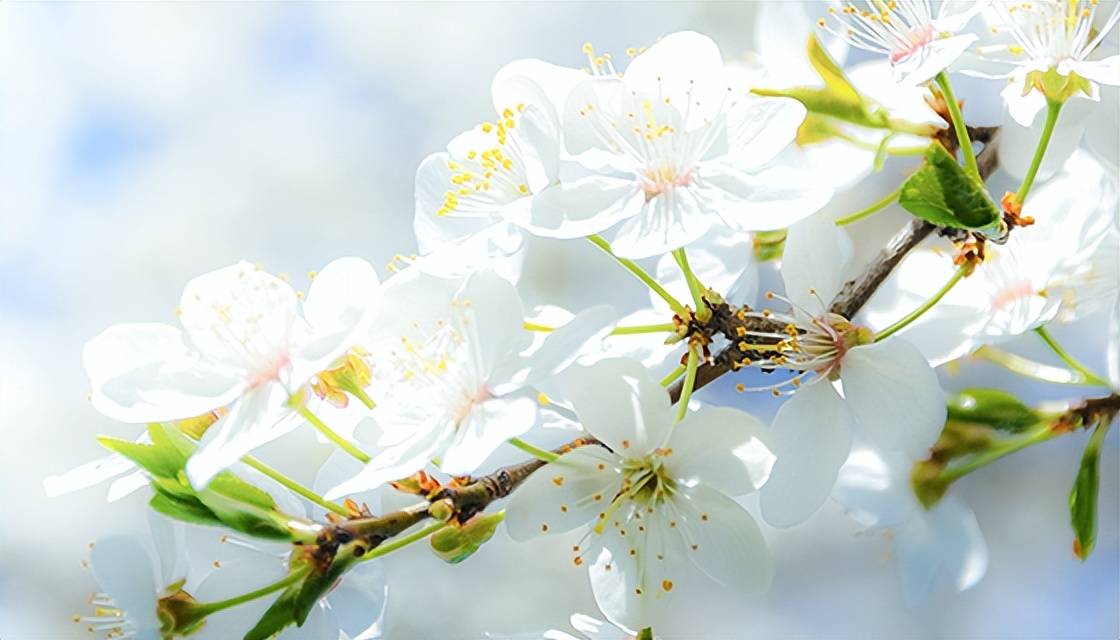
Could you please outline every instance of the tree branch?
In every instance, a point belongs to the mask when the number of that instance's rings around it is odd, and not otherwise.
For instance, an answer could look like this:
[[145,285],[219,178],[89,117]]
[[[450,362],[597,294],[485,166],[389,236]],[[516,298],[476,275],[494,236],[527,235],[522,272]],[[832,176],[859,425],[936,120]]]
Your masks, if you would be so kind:
[[[355,545],[355,555],[360,555],[420,522],[442,515],[463,523],[485,509],[494,501],[508,496],[533,473],[547,463],[538,459],[531,459],[439,490],[425,502],[380,516],[352,518],[327,525],[317,541],[322,566],[329,566],[340,546],[358,541],[364,544]],[[907,254],[938,227],[915,218],[895,235],[861,276],[846,283],[830,305],[830,311],[849,318],[855,315]],[[734,344],[709,358],[697,371],[694,389],[699,389],[735,368],[738,360]],[[738,326],[749,333],[783,333],[785,326],[769,319],[740,315],[728,317],[728,309],[721,309],[723,322],[735,325],[720,327],[727,335]],[[983,178],[987,178],[997,166],[996,140],[999,132],[991,128],[978,132],[976,137],[987,144],[977,159]],[[561,455],[581,446],[604,445],[593,438],[580,438],[553,450]],[[668,390],[674,404],[681,398],[681,382]]]

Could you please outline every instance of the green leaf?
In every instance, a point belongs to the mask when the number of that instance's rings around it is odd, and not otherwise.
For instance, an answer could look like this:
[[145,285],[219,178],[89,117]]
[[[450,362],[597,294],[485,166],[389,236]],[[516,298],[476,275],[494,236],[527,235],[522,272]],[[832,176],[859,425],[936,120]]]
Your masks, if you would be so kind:
[[451,564],[456,564],[471,556],[492,537],[497,527],[504,518],[504,511],[489,515],[481,514],[476,516],[460,527],[451,526],[438,531],[430,537],[430,544],[435,554],[445,561]]
[[1087,559],[1094,547],[1097,527],[1097,508],[1099,484],[1100,480],[1099,475],[1100,445],[1108,429],[1108,423],[1102,423],[1097,426],[1084,451],[1079,469],[1069,497],[1071,524],[1075,535],[1073,547],[1075,554],[1083,561]]
[[926,164],[903,183],[899,200],[900,205],[915,216],[939,226],[974,230],[989,228],[1000,222],[1000,211],[996,204],[992,201],[983,185],[972,179],[943,146],[933,142],[926,150]]
[[967,388],[953,395],[948,401],[948,420],[984,425],[1007,432],[1020,432],[1038,422],[1039,418],[1035,412],[1012,394],[998,389],[980,388]]
[[[846,76],[841,68],[831,57],[815,36],[811,35],[808,42],[808,60],[823,82],[825,87],[800,86],[787,89],[766,89],[758,88],[751,90],[758,95],[774,97],[787,97],[800,101],[810,113],[833,118],[872,128],[889,128],[889,121],[885,113],[881,111],[869,100],[860,94]],[[829,132],[815,123],[803,134],[818,141]]]
[[182,499],[161,491],[157,489],[149,504],[156,511],[171,518],[190,523],[211,526],[221,526],[222,522],[204,505],[195,499]]

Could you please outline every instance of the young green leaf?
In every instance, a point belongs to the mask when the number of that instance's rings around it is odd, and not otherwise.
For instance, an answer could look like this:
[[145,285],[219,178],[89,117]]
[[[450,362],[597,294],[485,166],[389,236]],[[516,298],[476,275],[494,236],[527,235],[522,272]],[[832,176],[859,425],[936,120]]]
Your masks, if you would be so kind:
[[939,226],[975,230],[989,228],[1000,222],[1000,211],[996,204],[992,201],[983,185],[972,179],[943,146],[933,142],[926,150],[926,164],[903,183],[899,200],[900,205],[915,216]]
[[1020,432],[1038,422],[1039,418],[1035,412],[1012,394],[998,389],[980,388],[967,388],[951,396],[947,403],[949,420],[984,425],[1004,431],[1013,432]]
[[1100,480],[1099,475],[1100,447],[1109,427],[1107,423],[1101,423],[1097,426],[1084,451],[1078,472],[1069,497],[1071,523],[1075,536],[1073,545],[1074,553],[1083,561],[1087,559],[1094,548],[1097,524],[1097,508],[1099,484]]

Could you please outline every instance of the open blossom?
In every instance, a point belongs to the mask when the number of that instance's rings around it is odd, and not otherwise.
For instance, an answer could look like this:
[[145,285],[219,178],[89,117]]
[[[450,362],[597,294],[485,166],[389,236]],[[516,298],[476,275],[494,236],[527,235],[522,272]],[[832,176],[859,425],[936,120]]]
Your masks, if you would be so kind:
[[766,590],[771,576],[770,558],[763,537],[750,515],[729,496],[751,493],[765,482],[773,463],[764,426],[750,415],[730,408],[703,407],[674,426],[674,410],[666,393],[638,362],[628,359],[603,359],[590,367],[576,366],[566,378],[567,395],[585,429],[610,449],[592,445],[577,448],[534,473],[511,498],[506,521],[511,536],[518,540],[588,527],[583,541],[572,550],[576,567],[588,561],[593,593],[603,613],[614,623],[632,630],[657,625],[668,617],[681,614],[679,594],[712,581],[743,595]]
[[[936,365],[968,354],[979,346],[998,343],[1053,320],[1078,317],[1106,305],[1117,290],[1117,237],[1114,225],[1120,192],[1117,178],[1084,151],[1072,156],[1063,172],[1035,190],[1021,212],[1036,221],[1030,226],[1014,229],[1006,245],[987,244],[984,260],[970,276],[960,282],[929,311],[897,334],[914,344]],[[862,317],[873,327],[885,326],[919,305],[948,280],[956,268],[952,262],[952,247],[935,238],[907,257],[887,282],[865,306]]]
[[633,258],[654,256],[685,245],[703,236],[716,221],[744,230],[781,228],[821,208],[830,194],[801,173],[769,164],[793,139],[806,111],[796,100],[751,97],[746,86],[733,87],[715,42],[694,32],[670,34],[632,60],[622,75],[616,75],[610,61],[592,57],[596,74],[571,90],[563,115],[565,148],[577,161],[562,166],[560,184],[536,196],[531,209],[530,231],[551,237],[581,237],[619,225],[611,243],[618,254]]
[[1113,3],[1108,13],[1101,12],[1098,0],[1039,0],[1028,2],[992,2],[992,9],[998,21],[992,32],[1009,36],[1010,42],[981,46],[978,51],[984,60],[1003,68],[1002,73],[991,74],[977,69],[971,73],[984,76],[1009,77],[1012,81],[1002,94],[1014,119],[1023,126],[1030,126],[1036,115],[1045,105],[1045,96],[1033,84],[1032,73],[1054,71],[1065,78],[1074,74],[1089,82],[1089,93],[1078,95],[1098,100],[1098,84],[1120,85],[1120,55],[1116,54],[1098,59],[1093,55],[1120,20],[1120,7]]
[[826,18],[821,18],[818,23],[820,27],[848,42],[851,46],[886,55],[893,68],[896,82],[914,85],[927,82],[954,63],[978,37],[974,34],[959,33],[987,3],[975,0],[945,0],[934,18],[929,0],[866,0],[864,5],[837,2],[828,8]]
[[559,112],[571,88],[587,76],[581,72],[530,59],[514,61],[500,69],[493,80],[492,93],[497,116],[452,139],[445,152],[433,153],[422,162],[416,173],[414,227],[420,252],[428,256],[424,267],[450,274],[461,273],[490,264],[492,259],[509,256],[521,250],[524,240],[520,224],[527,222],[533,197],[558,180],[561,144]]
[[914,605],[928,593],[938,573],[948,574],[957,589],[963,591],[977,584],[987,571],[988,554],[986,545],[978,524],[970,508],[956,496],[947,495],[928,511],[919,503],[911,487],[910,476],[914,460],[900,453],[877,453],[867,449],[856,449],[841,470],[832,496],[856,521],[872,530],[891,532],[906,601]]
[[[825,309],[822,300],[831,300],[843,283],[843,267],[850,255],[850,241],[832,222],[818,215],[791,228],[783,259],[783,276],[791,309],[788,313],[764,312],[756,315],[788,324],[785,333],[753,334],[746,338],[755,343],[767,338],[777,344],[751,349],[750,343],[742,343],[753,366],[769,369],[787,368],[800,373],[769,387],[777,394],[792,390],[792,397],[781,406],[774,420],[772,435],[777,462],[761,496],[762,515],[769,524],[780,527],[794,526],[812,515],[826,500],[834,484],[840,467],[850,453],[854,432],[879,451],[901,451],[916,457],[934,443],[944,424],[947,408],[935,373],[918,349],[897,337],[877,343],[869,330]],[[834,380],[842,383],[843,397],[833,387]]]
[[386,282],[381,315],[374,317],[367,347],[374,374],[377,404],[365,429],[359,428],[358,437],[373,433],[374,458],[357,476],[328,492],[332,496],[368,489],[415,472],[436,458],[444,472],[454,475],[471,474],[500,444],[529,430],[537,419],[538,399],[530,385],[552,376],[575,360],[589,344],[605,335],[613,325],[614,311],[607,305],[592,307],[546,337],[537,349],[523,355],[533,338],[524,327],[523,307],[514,286],[490,271],[479,271],[465,278],[443,278],[411,269]]
[[254,448],[290,431],[302,422],[289,399],[306,383],[349,348],[349,341],[377,292],[378,280],[371,266],[356,258],[344,258],[327,265],[315,280],[302,308],[295,292],[288,283],[244,261],[193,279],[185,288],[177,314],[182,328],[156,323],[115,325],[88,342],[82,358],[93,388],[91,399],[95,408],[110,417],[127,422],[159,422],[193,417],[226,406],[230,411],[208,433],[201,450],[188,462],[187,473],[194,486],[205,486],[212,477]]

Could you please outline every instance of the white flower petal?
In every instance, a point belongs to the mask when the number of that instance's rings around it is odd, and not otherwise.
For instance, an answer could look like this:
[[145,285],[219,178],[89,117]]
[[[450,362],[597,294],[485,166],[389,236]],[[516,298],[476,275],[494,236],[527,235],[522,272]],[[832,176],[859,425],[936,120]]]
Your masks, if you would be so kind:
[[585,430],[606,444],[619,455],[625,458],[641,457],[662,446],[672,425],[671,403],[668,395],[658,382],[652,379],[642,364],[635,360],[624,358],[611,358],[601,360],[590,366],[575,366],[568,369],[564,377],[566,394]]
[[520,298],[514,286],[493,272],[485,269],[471,275],[455,298],[455,303],[466,312],[464,330],[467,334],[471,359],[478,364],[481,376],[488,376],[502,359],[515,353],[532,340],[523,324],[524,314]]
[[685,30],[666,36],[631,61],[625,71],[624,80],[627,87],[649,96],[657,96],[684,111],[688,107],[690,125],[703,123],[715,119],[726,95],[728,83],[723,75],[722,56],[716,43],[706,36]]
[[708,203],[704,202],[699,189],[677,188],[665,191],[647,201],[638,214],[628,219],[615,234],[611,245],[614,252],[622,257],[637,259],[655,256],[674,250],[701,238],[718,218],[707,210]]
[[254,372],[281,358],[298,317],[298,301],[295,292],[288,283],[244,261],[191,279],[185,287],[179,309],[179,319],[192,344],[211,361]]
[[812,516],[828,497],[835,483],[838,472],[850,452],[854,418],[845,404],[829,383],[822,381],[799,390],[778,409],[771,432],[773,450],[777,458],[769,479],[760,492],[761,513],[766,522],[775,527],[784,528],[796,525]]
[[767,429],[761,422],[749,414],[729,407],[716,407],[704,405],[697,411],[689,413],[673,430],[666,446],[673,452],[665,458],[665,466],[671,476],[691,486],[697,483],[712,487],[729,495],[738,496],[756,490],[765,483],[775,462],[775,457],[768,444],[770,437]]
[[301,424],[296,414],[286,407],[288,399],[287,393],[277,385],[266,385],[249,391],[236,403],[231,406],[229,413],[208,429],[201,446],[186,464],[186,471],[191,484],[197,489],[205,488],[213,478],[255,448],[282,436]]
[[987,548],[971,510],[953,496],[948,496],[931,510],[909,520],[896,534],[896,544],[905,599],[910,604],[919,603],[928,593],[940,568],[949,573],[959,590],[963,590],[973,586],[985,573],[987,565]]
[[533,234],[545,237],[562,238],[576,238],[598,233],[627,218],[637,215],[641,210],[645,200],[644,192],[633,182],[605,176],[592,176],[574,182],[557,185],[546,189],[533,199],[530,212],[530,222],[524,226]]
[[135,423],[181,419],[203,414],[226,404],[238,397],[244,387],[244,379],[240,372],[203,361],[184,341],[184,333],[173,327],[161,323],[114,325],[88,342],[83,349],[83,364],[90,378],[92,388],[91,401],[97,410],[113,419]]
[[894,65],[896,74],[900,82],[909,85],[917,85],[930,81],[939,73],[948,69],[979,37],[974,34],[963,34],[944,38],[937,38],[922,47],[915,53],[901,60]]
[[61,474],[48,476],[42,483],[47,497],[55,497],[92,486],[127,473],[136,469],[136,464],[129,459],[119,454],[113,454],[106,457],[88,462]]
[[857,418],[861,434],[877,449],[885,451],[901,451],[918,460],[933,445],[944,426],[947,412],[944,394],[934,372],[919,350],[902,339],[894,338],[882,342],[854,347],[844,356],[841,373],[846,403]]
[[763,593],[769,588],[773,575],[773,563],[765,540],[758,526],[748,512],[731,498],[714,488],[702,484],[683,491],[671,500],[681,519],[678,523],[690,558],[703,572],[738,595],[747,596]]
[[785,228],[816,212],[828,202],[833,192],[827,185],[812,181],[808,174],[782,166],[774,166],[755,172],[740,171],[723,160],[703,162],[699,169],[700,177],[698,181],[704,191],[701,200],[711,206],[727,225],[743,231],[761,231]]
[[136,491],[149,485],[149,479],[145,472],[137,470],[114,481],[110,485],[106,496],[106,500],[111,503],[119,500],[130,495]]
[[826,216],[816,215],[801,221],[789,229],[782,259],[782,276],[785,287],[785,295],[795,304],[815,316],[824,312],[821,301],[830,301],[839,293],[845,281],[847,265],[851,259],[853,250],[851,239]]
[[785,98],[741,98],[727,114],[727,126],[733,166],[741,170],[750,170],[766,164],[795,141],[798,129],[804,120],[807,112],[804,106],[796,100]]
[[[1036,117],[1045,112],[1045,97],[1038,91],[1030,88],[1020,80],[1008,85],[1001,93],[1008,110],[1009,115],[1020,125],[1024,127],[1031,127]],[[1025,86],[1030,90],[1024,93]]]
[[[420,408],[416,408],[417,416],[410,416],[415,422],[406,421],[402,415],[393,416],[398,420],[393,431],[383,432],[382,439],[378,441],[378,450],[371,461],[357,474],[326,492],[324,498],[332,500],[377,488],[387,482],[403,478],[423,468],[443,447],[453,434],[454,424],[449,421],[431,428],[431,417]],[[386,414],[377,412],[380,417]]]
[[1114,55],[1098,60],[1069,60],[1068,64],[1077,74],[1092,81],[1112,86],[1120,85],[1120,55]]
[[365,313],[375,302],[379,287],[379,279],[375,270],[366,260],[353,257],[345,257],[333,261],[320,270],[312,282],[303,305],[304,316],[316,330],[352,330],[358,326]]
[[520,59],[506,64],[497,71],[492,82],[491,91],[495,110],[500,113],[507,108],[516,109],[519,104],[537,107],[555,122],[559,123],[559,113],[563,108],[568,95],[575,86],[587,79],[587,75],[576,69],[562,67],[537,59]]
[[899,452],[877,452],[870,449],[855,449],[840,471],[831,497],[843,506],[850,516],[863,525],[869,527],[889,527],[902,524],[922,510],[910,486],[910,475],[913,463],[906,455]]
[[414,230],[420,252],[426,254],[436,250],[448,243],[473,235],[494,224],[494,218],[501,211],[497,207],[492,211],[469,215],[458,212],[441,216],[436,213],[443,207],[445,195],[452,183],[452,172],[448,165],[451,157],[446,153],[433,153],[423,160],[417,171],[415,179],[415,207]]
[[528,397],[513,398],[497,398],[475,405],[468,416],[461,421],[441,457],[440,470],[455,476],[471,474],[505,441],[525,433],[532,427],[536,419],[538,404],[536,400]]
[[555,376],[608,335],[614,327],[618,318],[614,308],[609,305],[596,305],[585,310],[545,335],[537,348],[524,354],[519,359],[507,361],[508,365],[491,377],[491,388],[494,393],[501,394],[513,388],[542,381]]
[[564,454],[559,460],[540,469],[529,477],[511,497],[507,508],[505,522],[510,535],[514,540],[523,541],[545,533],[563,533],[581,525],[594,524],[597,518],[617,492],[622,481],[618,458],[599,446],[585,446]]
[[696,573],[689,565],[687,547],[677,528],[669,526],[674,517],[666,508],[654,508],[651,514],[630,500],[613,515],[598,541],[603,547],[588,570],[594,596],[602,612],[612,623],[629,628],[657,627],[669,616],[682,614],[681,610],[672,608],[681,595],[688,592]]
[[134,623],[139,631],[149,633],[160,628],[156,610],[158,593],[165,585],[156,585],[157,574],[150,551],[135,536],[113,536],[96,542],[91,552],[91,564],[94,577],[100,589],[113,598],[119,608],[127,613],[128,619]]

